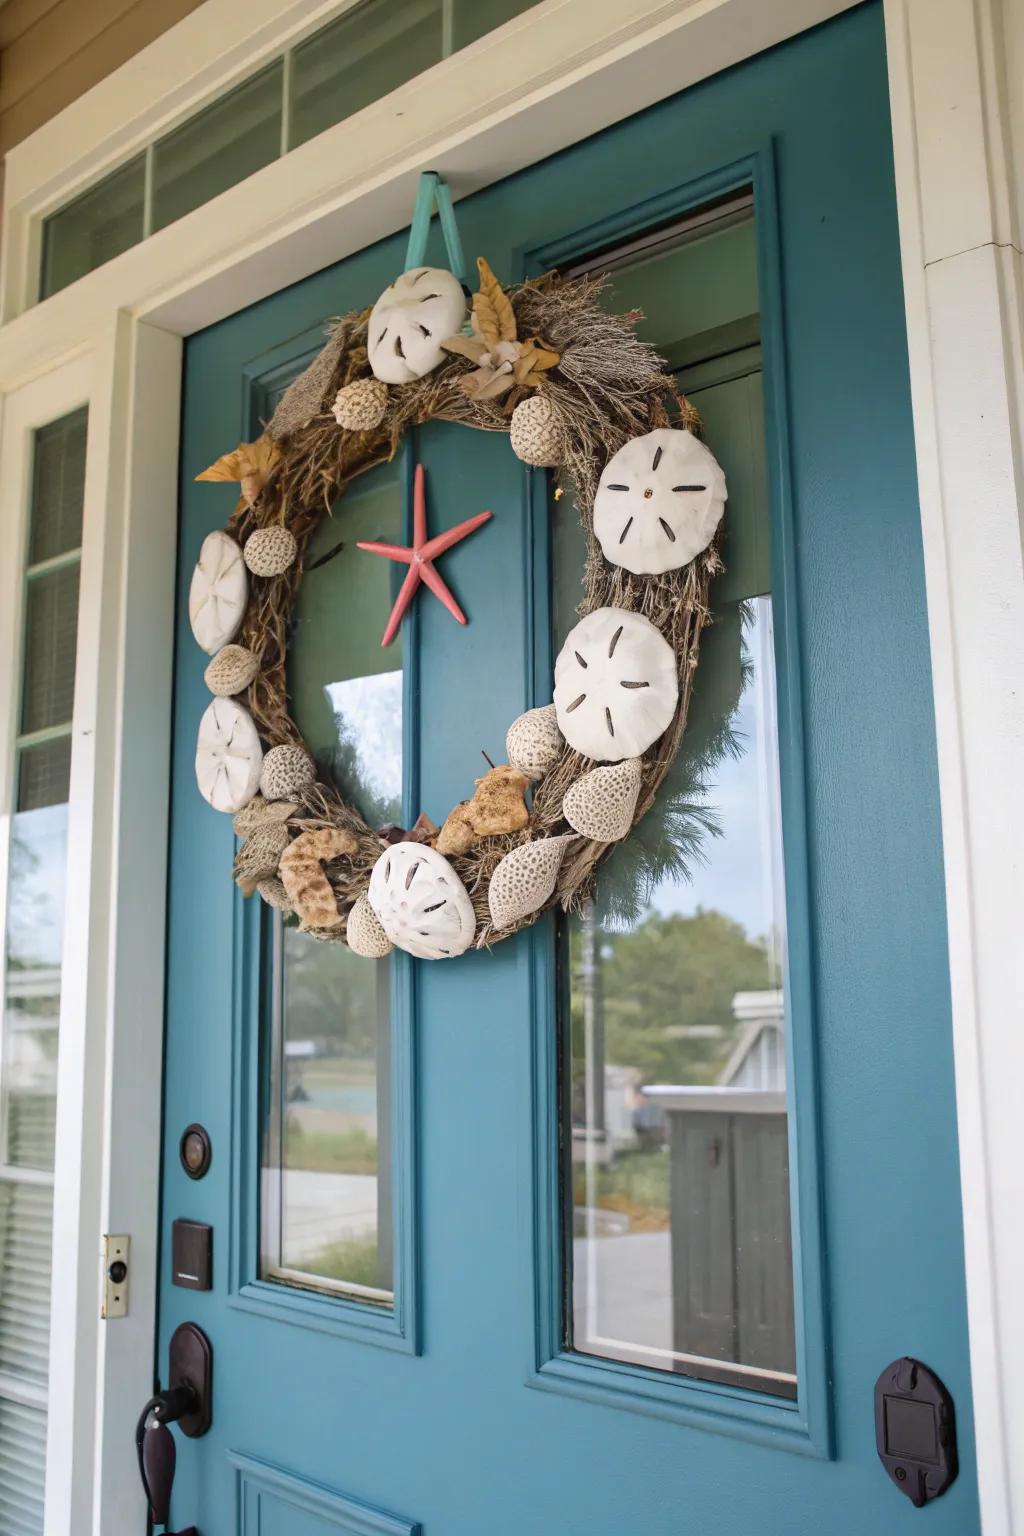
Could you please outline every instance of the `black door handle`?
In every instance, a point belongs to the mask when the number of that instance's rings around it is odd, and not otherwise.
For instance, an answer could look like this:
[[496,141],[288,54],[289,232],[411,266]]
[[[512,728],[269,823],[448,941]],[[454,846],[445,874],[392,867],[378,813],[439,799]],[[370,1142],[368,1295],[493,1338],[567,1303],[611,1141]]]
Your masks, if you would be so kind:
[[[157,1391],[144,1406],[136,1426],[135,1441],[140,1475],[147,1500],[150,1530],[154,1524],[166,1527],[170,1517],[170,1503],[176,1464],[176,1443],[168,1425],[178,1422],[183,1433],[194,1438],[206,1433],[211,1421],[212,1369],[212,1351],[206,1336],[194,1323],[184,1323],[175,1331],[170,1344],[170,1383],[166,1391]],[[195,1526],[189,1528],[177,1536],[198,1536]]]

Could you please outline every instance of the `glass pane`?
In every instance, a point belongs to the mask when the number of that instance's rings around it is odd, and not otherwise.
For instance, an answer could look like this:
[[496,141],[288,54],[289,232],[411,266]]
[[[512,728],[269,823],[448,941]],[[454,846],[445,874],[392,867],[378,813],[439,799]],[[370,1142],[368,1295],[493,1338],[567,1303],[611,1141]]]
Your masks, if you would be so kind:
[[452,45],[453,52],[462,48],[532,7],[536,0],[453,0]]
[[45,1384],[47,1378],[49,1351],[49,1309],[51,1276],[52,1190],[45,1185],[4,1181],[0,1183],[0,1371]]
[[72,715],[74,689],[78,608],[79,569],[77,561],[71,565],[43,572],[29,581],[27,589],[21,731],[26,733],[69,722]]
[[143,238],[145,155],[140,155],[46,220],[43,229],[43,261],[41,297],[46,298],[128,249]]
[[[616,273],[610,303],[646,310],[645,331],[668,354],[689,353],[681,383],[702,412],[709,441],[730,481],[724,575],[712,588],[714,624],[705,631],[687,730],[679,758],[647,819],[603,868],[592,905],[562,929],[569,1059],[564,1076],[570,1147],[572,1309],[566,1332],[577,1351],[794,1396],[795,1368],[785,1061],[785,917],[769,552],[770,534],[763,446],[759,349],[745,344],[723,353],[722,336],[750,341],[749,318],[756,291],[753,225],[748,223],[678,247]],[[555,503],[556,615],[559,635],[572,625],[584,550],[573,508]],[[713,285],[707,308],[686,312],[706,273]]]
[[[388,1305],[392,1298],[392,1227],[389,1143],[390,961],[367,962],[341,944],[321,944],[291,924],[279,924],[274,950],[273,1015],[269,1032],[268,1110],[263,1179],[262,1272],[264,1276]],[[402,808],[402,682],[400,641],[384,651],[378,641],[393,594],[396,568],[361,554],[356,540],[401,538],[401,484],[397,464],[370,471],[347,492],[340,513],[345,542],[338,552],[339,525],[328,519],[313,539],[298,600],[289,679],[295,716],[321,767],[374,826],[400,820]]]
[[68,798],[70,773],[71,739],[70,734],[21,750],[19,755],[17,805],[18,811],[28,811],[64,803]]
[[152,229],[159,230],[246,178],[278,157],[281,150],[281,123],[283,88],[283,64],[280,59],[154,144]]
[[42,1168],[52,1168],[65,888],[67,805],[53,805],[46,808],[17,814],[12,819],[11,830],[4,1029],[0,1083],[2,1090],[4,1139],[3,1161]]
[[348,117],[436,63],[442,56],[442,0],[410,0],[398,6],[391,0],[369,0],[316,33],[294,51],[288,143],[292,148]]
[[35,436],[31,504],[29,563],[34,565],[77,548],[81,542],[88,410],[84,407],[36,431]]
[[46,1414],[42,1410],[11,1401],[0,1400],[0,1529],[8,1536],[41,1536],[43,1525],[46,1443]]

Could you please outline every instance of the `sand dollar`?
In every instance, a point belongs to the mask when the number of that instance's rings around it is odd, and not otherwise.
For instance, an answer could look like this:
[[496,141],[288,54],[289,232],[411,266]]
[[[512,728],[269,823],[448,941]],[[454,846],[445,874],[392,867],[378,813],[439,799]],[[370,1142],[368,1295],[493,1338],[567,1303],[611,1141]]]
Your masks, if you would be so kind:
[[691,431],[665,428],[628,441],[609,461],[601,476],[594,503],[594,529],[606,560],[636,574],[661,574],[685,565],[710,544],[723,514],[727,493],[724,473],[709,449]]

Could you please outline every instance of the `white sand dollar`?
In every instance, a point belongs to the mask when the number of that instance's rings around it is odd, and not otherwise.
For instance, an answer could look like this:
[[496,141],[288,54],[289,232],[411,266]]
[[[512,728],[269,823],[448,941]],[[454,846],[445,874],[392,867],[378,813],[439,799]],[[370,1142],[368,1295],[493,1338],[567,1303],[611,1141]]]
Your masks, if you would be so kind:
[[494,869],[488,891],[489,908],[494,928],[501,930],[538,911],[552,895],[567,846],[573,839],[574,834],[563,834],[558,836],[541,838],[511,850]]
[[600,478],[594,504],[594,529],[606,560],[636,574],[659,574],[684,566],[710,544],[723,514],[727,493],[724,473],[709,449],[688,430],[661,428],[629,441],[609,460]]
[[629,834],[641,784],[641,759],[629,758],[617,763],[595,768],[571,785],[563,799],[562,814],[575,831],[593,841],[608,842],[620,840]]
[[235,541],[222,531],[214,531],[204,539],[197,564],[193,573],[189,596],[189,617],[194,637],[203,650],[212,655],[232,640],[242,623],[248,598],[248,579],[241,549]]
[[423,843],[401,842],[388,847],[375,864],[369,883],[368,900],[388,938],[401,949],[422,959],[449,958],[463,953],[471,944],[475,933],[475,916],[470,898],[453,867],[443,855]]
[[365,895],[359,895],[350,912],[346,926],[346,937],[349,947],[359,956],[372,959],[383,958],[392,950],[392,944]]
[[259,786],[263,755],[255,725],[247,710],[233,699],[215,698],[203,714],[199,728],[195,764],[197,784],[205,799],[217,810],[232,813],[239,811],[253,798]]
[[461,284],[449,270],[419,266],[405,273],[387,288],[374,305],[368,325],[368,353],[371,369],[376,378],[388,384],[402,384],[425,376],[438,366],[444,356],[442,343],[461,329],[466,315],[466,301]]
[[564,743],[556,721],[554,704],[529,710],[518,717],[509,728],[506,738],[506,749],[510,764],[534,781],[543,777],[557,762],[562,752]]
[[589,613],[570,632],[555,664],[554,703],[558,725],[567,742],[581,754],[598,762],[618,762],[625,758],[641,756],[666,730],[675,712],[678,696],[676,659],[670,645],[655,626],[637,612],[604,606]]

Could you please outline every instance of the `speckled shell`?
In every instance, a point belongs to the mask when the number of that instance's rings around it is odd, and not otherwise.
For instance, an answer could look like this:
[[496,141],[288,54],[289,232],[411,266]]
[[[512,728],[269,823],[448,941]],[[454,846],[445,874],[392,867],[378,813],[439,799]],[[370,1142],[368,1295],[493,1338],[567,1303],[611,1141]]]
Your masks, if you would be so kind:
[[282,574],[289,569],[294,562],[297,554],[297,543],[291,531],[279,524],[255,530],[249,537],[243,549],[245,564],[253,574],[263,578],[269,578]]
[[393,946],[365,895],[360,895],[351,909],[347,922],[346,936],[349,947],[359,956],[370,959],[381,959],[391,952]]
[[501,860],[492,874],[488,895],[491,918],[495,928],[503,929],[536,912],[547,902],[555,888],[558,872],[568,844],[572,841],[575,833],[554,837],[542,838],[514,849]]
[[219,650],[205,670],[204,679],[210,692],[219,697],[232,697],[244,691],[253,682],[258,670],[258,661],[255,655],[245,647],[237,644],[228,644]]
[[273,908],[286,912],[293,911],[292,904],[283,884],[279,878],[271,877],[258,882],[257,891],[263,901]]
[[513,411],[510,427],[510,440],[513,451],[521,461],[537,467],[554,467],[561,463],[563,456],[561,425],[557,409],[545,395],[537,394],[524,399]]
[[379,425],[385,414],[387,399],[387,384],[375,378],[364,378],[355,380],[339,390],[332,407],[332,412],[339,426],[346,430],[359,431],[371,431]]
[[240,811],[254,796],[259,786],[263,755],[255,725],[247,710],[232,699],[214,698],[200,720],[195,761],[196,780],[201,793],[214,809],[229,813]]
[[233,868],[233,876],[246,895],[250,895],[261,880],[276,875],[281,857],[288,845],[289,833],[284,822],[267,822],[254,830],[248,837],[236,856]]
[[608,462],[600,478],[593,509],[594,531],[606,560],[635,574],[660,574],[686,565],[709,545],[722,518],[727,494],[724,473],[709,449],[688,430],[661,428],[627,442]]
[[243,620],[248,598],[248,580],[241,550],[236,542],[222,531],[214,531],[204,539],[191,581],[189,597],[189,618],[194,637],[202,649],[212,656],[234,638]]
[[274,747],[265,755],[260,782],[260,789],[265,800],[271,801],[292,799],[316,781],[316,769],[312,758],[300,747],[286,744]]
[[557,723],[555,705],[550,705],[529,710],[514,721],[507,732],[506,747],[509,762],[534,781],[541,779],[557,762],[565,745]]
[[637,612],[605,606],[590,612],[569,633],[555,665],[554,702],[559,726],[568,743],[582,755],[598,762],[614,762],[641,755],[662,735],[672,721],[678,698],[678,675],[675,653],[656,626]]
[[641,759],[629,758],[615,764],[596,768],[584,775],[568,789],[563,799],[563,816],[580,835],[595,841],[610,842],[624,838],[631,829],[641,783]]
[[472,943],[475,930],[475,916],[470,898],[450,862],[434,849],[420,843],[400,842],[386,849],[373,868],[367,897],[387,936],[396,946],[419,958],[440,959],[461,955]]

